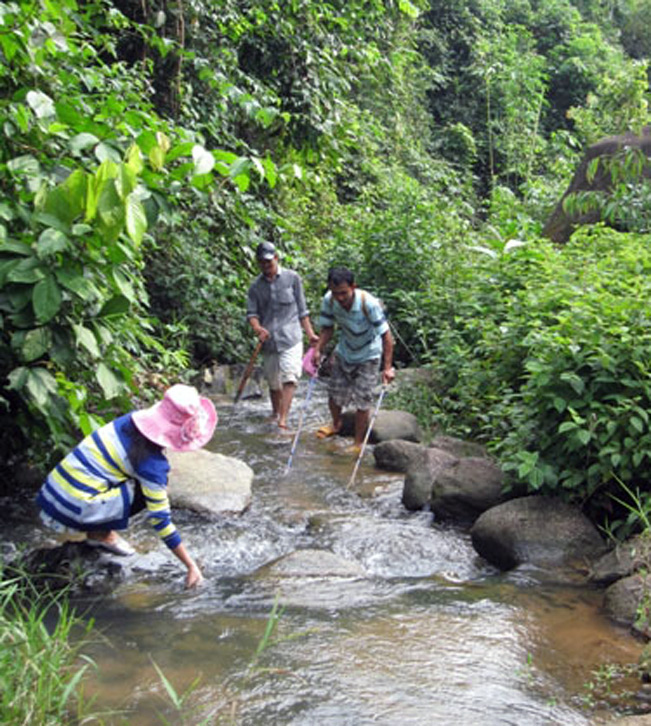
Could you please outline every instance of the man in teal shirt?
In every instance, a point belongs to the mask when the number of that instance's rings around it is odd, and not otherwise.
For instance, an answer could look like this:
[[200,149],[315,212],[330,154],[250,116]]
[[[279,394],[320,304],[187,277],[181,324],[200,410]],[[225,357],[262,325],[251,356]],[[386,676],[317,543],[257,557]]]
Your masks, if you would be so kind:
[[329,386],[329,407],[332,418],[332,425],[322,426],[316,435],[323,438],[337,434],[341,428],[343,408],[352,402],[355,409],[355,439],[354,450],[358,452],[361,448],[369,421],[370,413],[373,403],[373,390],[377,382],[377,371],[381,367],[383,385],[389,384],[395,376],[393,365],[393,339],[379,300],[367,292],[356,288],[353,272],[343,267],[337,267],[330,270],[328,278],[328,291],[323,298],[319,322],[321,329],[319,339],[315,349],[315,362],[317,366],[323,351],[333,336],[335,324],[339,326],[340,336],[334,352],[334,361]]

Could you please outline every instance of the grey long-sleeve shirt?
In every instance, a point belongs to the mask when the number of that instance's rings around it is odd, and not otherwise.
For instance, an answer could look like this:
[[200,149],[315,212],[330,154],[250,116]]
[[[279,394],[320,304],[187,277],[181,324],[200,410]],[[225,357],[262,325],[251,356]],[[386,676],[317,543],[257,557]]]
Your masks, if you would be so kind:
[[301,320],[309,315],[301,279],[297,272],[279,267],[277,275],[270,281],[261,274],[257,277],[249,288],[247,302],[247,320],[257,316],[261,325],[269,331],[270,337],[263,346],[264,352],[281,352],[292,347],[302,340]]

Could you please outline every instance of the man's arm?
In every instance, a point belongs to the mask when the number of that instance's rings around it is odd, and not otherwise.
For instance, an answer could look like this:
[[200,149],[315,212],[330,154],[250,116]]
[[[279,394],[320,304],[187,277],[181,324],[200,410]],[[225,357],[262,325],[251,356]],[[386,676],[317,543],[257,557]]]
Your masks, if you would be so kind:
[[322,327],[315,347],[314,360],[315,364],[318,368],[322,353],[330,341],[333,335],[334,327]]
[[307,336],[309,340],[310,346],[316,346],[319,340],[319,336],[315,333],[312,327],[311,322],[309,315],[306,315],[300,319],[300,323],[303,330]]
[[268,339],[270,335],[269,331],[260,324],[259,318],[255,316],[250,316],[252,317],[248,317],[248,321],[255,333],[258,337],[261,342],[263,342]]
[[382,384],[385,385],[389,384],[395,379],[395,370],[393,366],[393,358],[394,342],[390,330],[387,330],[382,336]]
[[249,289],[247,299],[247,320],[254,332],[262,343],[270,337],[269,331],[261,325],[259,314],[260,305],[256,291],[256,282]]

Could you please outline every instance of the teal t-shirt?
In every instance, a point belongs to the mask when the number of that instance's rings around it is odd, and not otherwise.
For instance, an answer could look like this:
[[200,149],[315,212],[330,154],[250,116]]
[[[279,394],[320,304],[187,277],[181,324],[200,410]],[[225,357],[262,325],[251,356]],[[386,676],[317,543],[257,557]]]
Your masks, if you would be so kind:
[[381,337],[389,328],[388,323],[379,301],[369,293],[356,288],[353,303],[350,310],[345,310],[337,301],[333,299],[330,290],[323,298],[321,307],[319,323],[320,327],[333,327],[336,323],[340,329],[339,338],[335,351],[345,361],[352,364],[362,363],[374,359],[379,359],[382,353],[382,341]]

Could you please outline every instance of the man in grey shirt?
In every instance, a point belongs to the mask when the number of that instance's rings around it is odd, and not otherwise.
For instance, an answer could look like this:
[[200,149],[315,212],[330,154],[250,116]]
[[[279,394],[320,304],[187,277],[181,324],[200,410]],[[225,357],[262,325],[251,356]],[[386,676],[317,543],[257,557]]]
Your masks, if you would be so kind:
[[269,385],[273,415],[279,428],[287,429],[287,419],[296,386],[301,374],[303,351],[302,330],[306,334],[311,345],[315,345],[319,339],[312,327],[305,299],[301,278],[296,272],[280,267],[275,246],[270,241],[258,244],[256,255],[261,272],[249,288],[247,303],[247,319],[258,338],[263,342],[264,374]]

